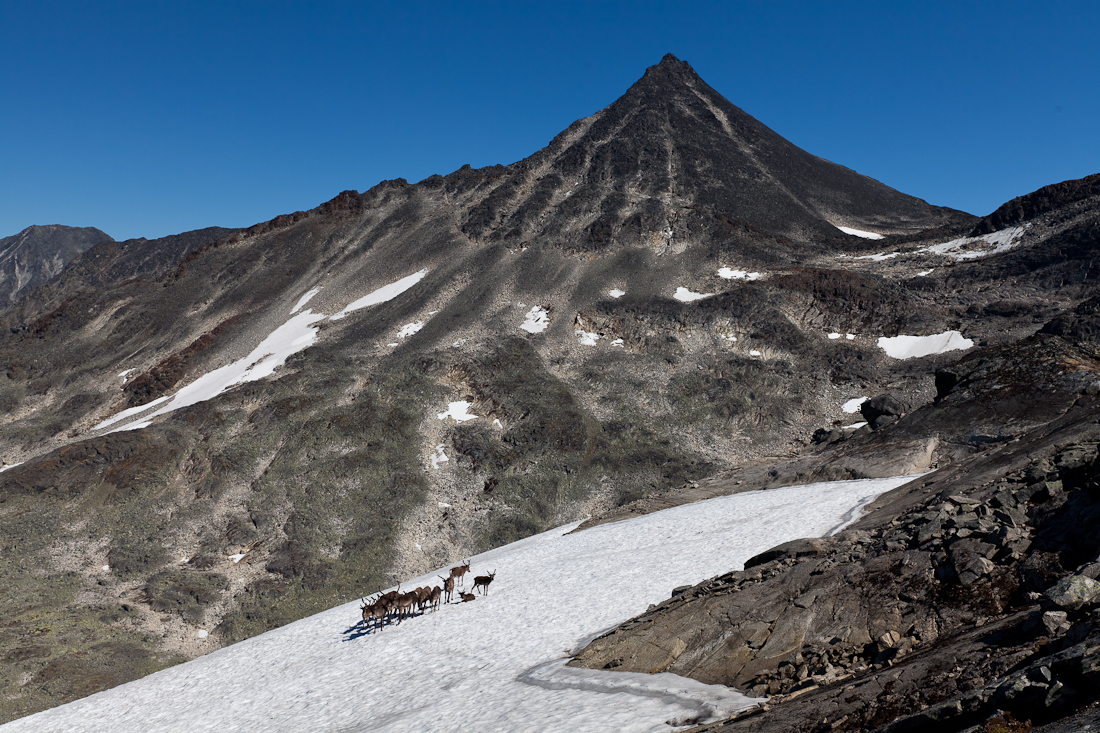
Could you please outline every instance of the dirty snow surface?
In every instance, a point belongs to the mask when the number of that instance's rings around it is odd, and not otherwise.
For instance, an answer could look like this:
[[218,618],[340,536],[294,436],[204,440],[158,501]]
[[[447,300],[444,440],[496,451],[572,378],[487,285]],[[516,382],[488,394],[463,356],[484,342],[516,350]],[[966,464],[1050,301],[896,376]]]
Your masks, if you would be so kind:
[[[912,477],[812,484],[719,497],[567,535],[571,524],[473,557],[466,584],[469,591],[472,577],[496,571],[490,592],[469,603],[454,603],[375,632],[360,625],[359,601],[351,602],[142,679],[2,726],[4,733],[23,731],[192,731],[669,731],[668,721],[724,716],[752,702],[729,688],[705,685],[670,674],[638,675],[564,668],[564,661],[590,639],[668,597],[673,588],[743,567],[744,560],[783,541],[833,532],[854,518],[870,498],[909,481]],[[404,589],[438,581],[440,571],[403,582]]]
[[962,337],[960,331],[948,331],[943,333],[929,336],[912,336],[900,335],[896,337],[879,337],[878,346],[884,350],[888,356],[897,359],[904,359],[921,357],[953,350],[964,350],[973,347],[973,341]]

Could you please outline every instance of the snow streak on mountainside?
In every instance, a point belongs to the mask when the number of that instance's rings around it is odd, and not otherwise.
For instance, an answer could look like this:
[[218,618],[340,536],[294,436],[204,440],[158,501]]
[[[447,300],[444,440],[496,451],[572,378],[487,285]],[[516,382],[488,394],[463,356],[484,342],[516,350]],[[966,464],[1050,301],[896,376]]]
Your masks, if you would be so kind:
[[[563,667],[569,653],[594,635],[667,597],[672,589],[742,565],[743,561],[779,542],[834,531],[854,518],[854,508],[911,479],[901,478],[808,485],[725,497],[570,534],[573,524],[475,556],[465,583],[470,588],[473,576],[496,572],[489,592],[468,603],[455,603],[376,631],[359,622],[359,605],[350,603],[122,687],[4,726],[3,731],[180,731],[206,729],[273,731],[358,729],[384,731],[660,731],[676,725],[722,718],[754,701],[724,687],[704,685],[673,675],[624,675]],[[404,588],[439,584],[443,568],[402,583]]]

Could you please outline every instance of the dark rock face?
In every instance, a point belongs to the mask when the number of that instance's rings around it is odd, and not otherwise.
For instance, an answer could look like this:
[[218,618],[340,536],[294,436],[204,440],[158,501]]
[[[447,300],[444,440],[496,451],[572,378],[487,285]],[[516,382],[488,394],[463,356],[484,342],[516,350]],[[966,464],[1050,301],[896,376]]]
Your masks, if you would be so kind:
[[571,250],[603,250],[612,245],[638,245],[668,248],[683,240],[723,238],[730,228],[744,227],[785,237],[847,239],[833,224],[896,232],[905,232],[965,222],[969,215],[933,206],[797,148],[715,92],[687,64],[670,54],[652,68],[617,101],[591,117],[576,122],[538,153],[507,168],[488,172],[492,190],[465,218],[462,231],[473,238],[517,243],[535,240],[554,242]]
[[1032,219],[1041,214],[1059,209],[1100,196],[1100,174],[1095,174],[1084,178],[1061,182],[1043,187],[1032,193],[1015,198],[1004,204],[991,214],[981,219],[970,233],[974,236],[990,233]]
[[8,305],[56,275],[73,259],[91,247],[101,242],[112,242],[112,238],[100,230],[91,227],[79,228],[56,225],[43,226],[31,226],[18,234],[0,239],[0,305]]
[[838,537],[787,543],[746,562],[745,568],[691,587],[591,644],[572,664],[629,671],[669,671],[771,697],[768,705],[713,730],[886,730],[961,730],[1005,711],[1037,723],[1056,719],[1100,698],[1100,679],[1093,674],[1093,650],[1100,637],[1095,611],[1100,611],[1100,584],[1087,576],[1096,569],[1100,542],[1091,529],[1100,510],[1100,499],[1093,490],[1100,475],[1096,423],[1100,407],[1094,401],[1079,410],[1054,433],[961,462],[950,476],[931,476],[898,489],[875,502],[881,508]]

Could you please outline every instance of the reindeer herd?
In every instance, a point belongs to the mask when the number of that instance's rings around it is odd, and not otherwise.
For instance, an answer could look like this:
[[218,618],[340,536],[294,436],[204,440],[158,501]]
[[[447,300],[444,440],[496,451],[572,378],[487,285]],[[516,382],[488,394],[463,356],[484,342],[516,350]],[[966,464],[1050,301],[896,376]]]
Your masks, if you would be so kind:
[[489,586],[495,577],[495,570],[487,575],[474,577],[473,592],[467,593],[463,591],[465,574],[471,569],[469,560],[451,569],[448,577],[438,576],[443,582],[443,586],[427,587],[419,587],[414,590],[401,593],[399,584],[397,589],[381,594],[370,603],[364,598],[361,608],[363,621],[369,626],[373,621],[376,630],[380,630],[388,622],[392,622],[395,617],[399,625],[403,619],[424,612],[426,608],[434,611],[438,609],[442,602],[451,604],[457,580],[461,588],[459,592],[462,602],[474,601],[478,590],[487,595]]

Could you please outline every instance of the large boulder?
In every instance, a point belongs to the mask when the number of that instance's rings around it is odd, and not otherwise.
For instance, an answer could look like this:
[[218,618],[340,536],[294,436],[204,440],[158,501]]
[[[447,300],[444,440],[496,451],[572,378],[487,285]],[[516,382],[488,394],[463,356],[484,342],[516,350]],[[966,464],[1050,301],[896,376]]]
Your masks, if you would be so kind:
[[884,394],[865,401],[860,406],[861,413],[872,429],[878,429],[896,421],[911,409],[910,405],[893,394]]

